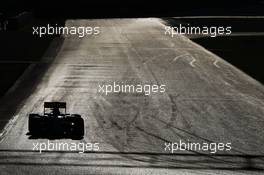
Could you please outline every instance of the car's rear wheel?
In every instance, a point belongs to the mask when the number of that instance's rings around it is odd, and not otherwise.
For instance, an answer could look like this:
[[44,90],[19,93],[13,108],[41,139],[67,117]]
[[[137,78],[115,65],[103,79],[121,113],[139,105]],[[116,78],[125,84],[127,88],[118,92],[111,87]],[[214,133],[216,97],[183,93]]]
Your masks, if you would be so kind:
[[72,134],[71,132],[72,138],[76,139],[83,138],[84,134],[84,120],[80,117],[73,117],[72,116],[71,121],[73,123],[72,130]]
[[39,129],[39,124],[41,119],[39,115],[37,114],[30,114],[29,117],[28,122],[28,126],[29,132],[31,135],[35,135],[38,134],[40,127]]

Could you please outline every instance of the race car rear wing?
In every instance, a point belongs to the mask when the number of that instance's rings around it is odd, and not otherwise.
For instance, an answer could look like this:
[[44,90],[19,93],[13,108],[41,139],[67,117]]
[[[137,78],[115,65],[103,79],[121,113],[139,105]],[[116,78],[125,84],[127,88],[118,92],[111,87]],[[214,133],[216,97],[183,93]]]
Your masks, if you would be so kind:
[[48,108],[58,108],[59,109],[60,108],[65,109],[65,115],[66,113],[66,102],[44,102],[44,115],[45,113],[45,109]]

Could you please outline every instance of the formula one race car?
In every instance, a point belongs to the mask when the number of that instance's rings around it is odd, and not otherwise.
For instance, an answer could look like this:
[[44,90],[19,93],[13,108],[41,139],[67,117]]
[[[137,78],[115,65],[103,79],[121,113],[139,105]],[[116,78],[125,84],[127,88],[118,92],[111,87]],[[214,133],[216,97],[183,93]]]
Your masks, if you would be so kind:
[[[29,135],[34,136],[58,136],[62,137],[79,138],[83,138],[84,134],[84,121],[79,114],[67,114],[66,111],[66,102],[44,102],[44,113],[43,115],[35,114],[29,114],[28,127],[29,131]],[[60,111],[63,110],[63,112]]]

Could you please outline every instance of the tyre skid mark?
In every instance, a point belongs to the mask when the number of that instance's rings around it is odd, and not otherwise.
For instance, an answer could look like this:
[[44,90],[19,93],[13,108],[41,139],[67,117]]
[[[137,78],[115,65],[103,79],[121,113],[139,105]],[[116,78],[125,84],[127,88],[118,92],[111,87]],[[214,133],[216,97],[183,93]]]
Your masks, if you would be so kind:
[[215,60],[213,63],[214,66],[218,68],[220,68],[220,66],[218,64],[217,66],[218,60]]
[[175,57],[173,60],[173,62],[174,62],[181,58],[191,58],[192,59],[189,63],[190,66],[192,67],[196,67],[194,64],[196,61],[195,57],[189,53],[186,53]]

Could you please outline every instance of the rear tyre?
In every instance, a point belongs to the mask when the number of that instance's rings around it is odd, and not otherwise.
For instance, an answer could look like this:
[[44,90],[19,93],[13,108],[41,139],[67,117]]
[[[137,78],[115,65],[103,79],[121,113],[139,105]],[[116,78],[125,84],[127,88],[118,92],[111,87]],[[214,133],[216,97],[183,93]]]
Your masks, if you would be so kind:
[[75,139],[82,139],[84,135],[84,121],[81,117],[80,115],[79,115],[75,117],[75,115],[72,115],[73,119],[72,117],[72,123],[74,123],[72,130],[72,138]]
[[29,134],[32,135],[37,135],[39,130],[39,126],[40,120],[41,119],[39,115],[37,114],[31,114],[29,115],[28,124]]

